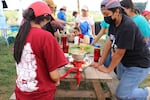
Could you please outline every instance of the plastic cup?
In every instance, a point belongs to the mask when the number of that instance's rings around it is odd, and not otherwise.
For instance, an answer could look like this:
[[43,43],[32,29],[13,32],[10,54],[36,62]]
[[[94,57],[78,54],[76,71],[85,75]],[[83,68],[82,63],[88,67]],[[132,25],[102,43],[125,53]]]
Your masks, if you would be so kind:
[[94,62],[98,62],[100,55],[100,48],[94,48]]
[[68,53],[69,47],[69,45],[64,45],[63,47],[63,51],[64,53]]
[[65,46],[66,46],[67,42],[67,36],[62,36],[61,39],[62,45]]

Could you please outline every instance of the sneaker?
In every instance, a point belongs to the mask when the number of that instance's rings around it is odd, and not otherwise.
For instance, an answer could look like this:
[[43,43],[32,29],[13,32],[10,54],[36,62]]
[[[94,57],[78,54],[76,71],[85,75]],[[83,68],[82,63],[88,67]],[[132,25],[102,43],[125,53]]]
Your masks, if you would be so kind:
[[150,100],[150,87],[146,87],[146,88],[148,91],[148,93],[147,100]]

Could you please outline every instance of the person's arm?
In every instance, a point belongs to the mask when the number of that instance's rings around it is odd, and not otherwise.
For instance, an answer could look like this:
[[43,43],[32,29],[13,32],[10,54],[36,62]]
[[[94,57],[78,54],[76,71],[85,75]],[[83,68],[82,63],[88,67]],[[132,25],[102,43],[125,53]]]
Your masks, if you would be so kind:
[[93,46],[105,33],[106,28],[105,30],[105,28],[101,28],[101,29],[97,36],[96,35],[96,39],[95,37],[94,40],[92,44]]
[[149,38],[147,37],[145,38],[144,39],[147,44],[148,44],[149,40]]
[[109,73],[114,70],[114,69],[119,63],[124,55],[126,51],[126,49],[117,49],[113,56],[112,55],[112,60],[108,68],[107,68],[103,65],[98,66],[98,70],[103,71],[101,72]]
[[99,63],[101,66],[104,62],[107,56],[110,51],[111,47],[111,41],[109,36],[104,46],[104,48],[102,52],[102,57],[100,59]]
[[51,15],[54,19],[55,21],[62,24],[73,25],[73,24],[59,19],[57,18],[53,15]]
[[103,65],[106,58],[108,54],[109,51],[110,53],[111,46],[111,42],[109,36],[108,38],[104,46],[104,47],[101,58],[100,58],[98,63],[95,63],[95,62],[90,65],[91,67],[98,68],[98,67]]
[[93,36],[95,36],[95,26],[93,25],[91,25],[92,31]]
[[73,24],[59,19],[57,18],[55,18],[55,22],[56,21],[62,24],[73,25]]
[[113,56],[112,55],[112,60],[109,66],[107,67],[106,68],[103,64],[97,63],[95,63],[95,62],[91,64],[91,67],[97,68],[98,70],[106,73],[109,73],[114,70],[114,69],[119,63],[124,55],[126,51],[126,49],[117,49]]
[[51,72],[49,72],[50,77],[56,84],[56,86],[60,84],[60,76],[57,68],[56,70],[55,70]]

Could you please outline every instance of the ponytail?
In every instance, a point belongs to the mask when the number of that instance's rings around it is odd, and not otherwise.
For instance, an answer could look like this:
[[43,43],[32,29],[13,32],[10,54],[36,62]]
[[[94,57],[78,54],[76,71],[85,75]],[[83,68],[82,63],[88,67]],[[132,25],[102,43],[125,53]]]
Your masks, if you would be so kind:
[[33,10],[30,8],[26,10],[23,14],[24,21],[22,25],[20,27],[14,43],[14,58],[18,65],[19,61],[20,63],[22,53],[26,40],[26,39],[31,28],[31,26],[30,22],[32,21],[36,24],[40,24],[44,19],[49,20],[53,19],[52,18],[49,14],[47,15],[43,15],[36,17],[35,16]]
[[27,9],[29,10],[25,11],[23,16],[25,21],[23,23],[20,27],[14,43],[14,58],[18,65],[19,61],[20,63],[22,53],[24,46],[26,38],[31,28],[31,26],[30,22],[34,17],[34,13],[32,9]]
[[31,26],[29,21],[28,21],[24,22],[24,23],[20,28],[15,40],[14,47],[14,57],[17,63],[17,65],[20,61],[22,53],[23,47],[24,49],[25,40],[30,30]]

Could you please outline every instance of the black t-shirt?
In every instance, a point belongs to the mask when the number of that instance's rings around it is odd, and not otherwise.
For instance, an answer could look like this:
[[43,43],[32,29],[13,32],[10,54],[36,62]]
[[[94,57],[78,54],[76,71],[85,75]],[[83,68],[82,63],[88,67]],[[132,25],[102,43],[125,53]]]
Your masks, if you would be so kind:
[[121,61],[122,64],[127,67],[140,67],[145,68],[150,67],[150,52],[148,48],[148,46],[144,40],[144,38],[141,34],[139,29],[136,25],[130,18],[125,15],[122,15],[122,19],[121,24],[117,27],[113,26],[115,25],[110,25],[109,31],[109,35],[112,43],[112,48],[114,52],[118,48],[122,49],[126,49],[126,52]]

